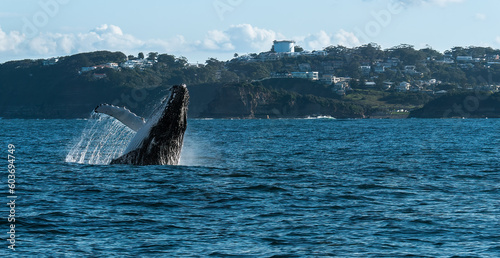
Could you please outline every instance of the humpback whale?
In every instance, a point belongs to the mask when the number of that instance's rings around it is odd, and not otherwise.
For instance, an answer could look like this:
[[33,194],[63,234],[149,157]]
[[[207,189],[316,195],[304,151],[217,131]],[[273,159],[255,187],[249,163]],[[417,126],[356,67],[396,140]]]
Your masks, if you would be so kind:
[[127,109],[107,104],[101,104],[94,109],[94,112],[107,114],[115,118],[137,133],[131,140],[124,152],[124,154],[111,161],[111,164],[152,165],[177,165],[180,159],[180,155],[183,143],[184,134],[187,126],[187,111],[189,100],[189,93],[185,84],[172,86],[169,96],[164,97],[159,106],[155,109],[147,120],[138,116]]

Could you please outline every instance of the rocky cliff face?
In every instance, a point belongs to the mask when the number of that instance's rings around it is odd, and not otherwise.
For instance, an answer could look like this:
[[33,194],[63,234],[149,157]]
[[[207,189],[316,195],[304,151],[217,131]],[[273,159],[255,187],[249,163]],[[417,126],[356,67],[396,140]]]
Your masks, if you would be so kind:
[[[190,89],[192,93],[192,100],[190,108],[190,117],[235,118],[284,118],[301,117],[325,115],[341,118],[359,118],[364,116],[364,109],[359,106],[344,103],[336,100],[309,95],[304,96],[296,93],[282,90],[273,90],[260,86],[256,86],[249,84],[244,85],[229,85],[217,87],[214,94],[208,99],[198,99],[201,95],[196,93],[196,87]],[[198,106],[202,103],[207,103],[202,107]]]
[[[340,118],[363,118],[366,112],[364,107],[351,103],[347,103],[333,98],[325,97],[326,88],[319,84],[284,80],[280,81],[262,83],[213,84],[188,85],[191,98],[188,115],[191,118],[290,118],[325,115]],[[33,92],[27,91],[23,94],[0,103],[0,117],[9,118],[87,118],[92,110],[98,105],[104,103],[127,107],[138,115],[146,116],[166,93],[168,87],[164,86],[139,89],[124,87],[92,86],[83,84],[69,86],[57,91],[49,92]],[[290,86],[290,82],[295,84]]]
[[415,118],[483,118],[487,117],[492,118],[500,118],[500,93],[490,94],[491,93],[471,92],[466,93],[458,93],[446,95],[431,101],[420,109],[415,110],[410,113],[410,117]]

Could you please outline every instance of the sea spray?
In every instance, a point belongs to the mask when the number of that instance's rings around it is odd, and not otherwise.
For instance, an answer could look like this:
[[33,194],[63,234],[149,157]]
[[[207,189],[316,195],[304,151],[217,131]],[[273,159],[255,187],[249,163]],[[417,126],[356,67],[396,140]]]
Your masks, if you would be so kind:
[[109,164],[114,159],[122,155],[130,140],[136,133],[117,120],[107,115],[93,112],[76,144],[73,145],[66,157],[65,161],[67,162],[83,164]]

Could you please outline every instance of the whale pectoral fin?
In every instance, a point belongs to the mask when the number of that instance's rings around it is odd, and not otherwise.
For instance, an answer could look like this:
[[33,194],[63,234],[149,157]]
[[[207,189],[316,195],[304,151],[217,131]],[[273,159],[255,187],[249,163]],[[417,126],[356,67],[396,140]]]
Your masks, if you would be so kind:
[[138,116],[129,110],[123,107],[118,107],[113,105],[105,104],[101,104],[94,109],[94,112],[98,113],[102,113],[111,116],[115,118],[131,129],[137,132],[145,123],[145,119]]

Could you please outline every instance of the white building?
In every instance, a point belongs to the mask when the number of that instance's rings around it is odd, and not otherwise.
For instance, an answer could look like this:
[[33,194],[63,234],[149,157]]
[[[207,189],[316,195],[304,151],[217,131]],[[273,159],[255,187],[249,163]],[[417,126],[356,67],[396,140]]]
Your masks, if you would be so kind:
[[295,41],[288,40],[284,40],[280,41],[275,40],[273,43],[274,51],[277,53],[294,53]]
[[365,87],[369,88],[373,88],[376,87],[376,83],[372,81],[369,81],[365,82]]
[[154,63],[152,61],[145,59],[138,59],[134,60],[129,60],[122,63],[119,65],[123,68],[133,69],[137,67],[140,68],[152,67]]
[[324,83],[327,84],[335,84],[341,81],[341,78],[335,76],[331,74],[326,74],[322,76],[320,80]]

